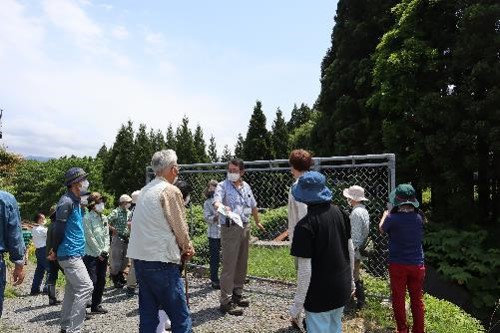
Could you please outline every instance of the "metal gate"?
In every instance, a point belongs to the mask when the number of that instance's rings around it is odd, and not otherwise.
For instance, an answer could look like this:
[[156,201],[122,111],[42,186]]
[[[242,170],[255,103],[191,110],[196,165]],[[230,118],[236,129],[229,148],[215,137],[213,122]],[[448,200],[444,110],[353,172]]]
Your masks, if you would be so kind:
[[[249,274],[268,278],[288,280],[292,278],[280,266],[293,266],[286,241],[282,241],[284,233],[287,229],[287,213],[286,209],[289,190],[293,180],[287,160],[254,161],[245,162],[245,174],[243,178],[251,187],[258,204],[261,220],[266,228],[265,233],[252,226],[252,246],[250,251]],[[388,273],[386,269],[387,249],[387,237],[378,233],[378,224],[383,212],[387,206],[388,195],[395,186],[395,154],[378,154],[376,155],[357,155],[337,157],[314,157],[314,170],[321,172],[326,176],[328,186],[333,191],[333,202],[344,210],[349,211],[346,199],[342,196],[342,190],[352,185],[358,185],[363,187],[369,200],[366,204],[370,217],[370,237],[373,243],[373,253],[364,262],[364,269],[375,276],[384,276]],[[180,165],[180,178],[186,181],[192,186],[191,201],[188,217],[190,232],[197,254],[194,258],[194,263],[208,266],[209,260],[208,238],[206,234],[207,225],[203,219],[203,204],[205,200],[204,193],[209,180],[222,181],[226,176],[227,163],[202,163],[196,164]],[[252,263],[252,248],[257,260],[265,261],[270,260],[269,264]],[[148,168],[146,182],[153,177],[152,170]],[[277,272],[268,272],[273,269]]]

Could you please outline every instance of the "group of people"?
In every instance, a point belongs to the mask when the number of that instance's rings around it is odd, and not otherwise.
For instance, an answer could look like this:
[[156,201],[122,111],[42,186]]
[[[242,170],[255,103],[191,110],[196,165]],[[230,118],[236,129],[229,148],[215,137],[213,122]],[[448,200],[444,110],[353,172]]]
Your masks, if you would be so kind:
[[[181,278],[182,267],[196,254],[189,236],[186,218],[186,204],[189,199],[189,188],[178,183],[179,167],[175,150],[161,150],[153,155],[151,163],[156,178],[131,196],[121,195],[118,206],[107,218],[103,213],[106,200],[100,193],[88,191],[90,185],[84,169],[72,168],[65,173],[66,193],[62,196],[50,217],[52,221],[48,230],[43,226],[45,217],[39,214],[33,233],[37,259],[40,263],[35,272],[31,293],[40,293],[44,270],[49,272],[45,288],[52,304],[59,304],[55,294],[55,283],[59,269],[65,274],[66,284],[61,313],[61,332],[80,332],[87,314],[87,304],[95,314],[108,312],[101,306],[108,264],[113,285],[119,289],[127,285],[127,291],[133,295],[137,284],[139,289],[139,332],[164,332],[166,323],[174,333],[192,331],[192,322]],[[288,207],[288,235],[297,270],[297,290],[289,311],[292,324],[302,328],[303,316],[307,332],[341,332],[344,307],[355,299],[355,307],[360,310],[366,303],[363,283],[360,278],[361,252],[367,241],[370,219],[365,203],[367,199],[362,187],[354,185],[344,190],[343,194],[352,209],[348,214],[332,203],[332,193],[323,174],[312,170],[313,160],[310,153],[304,150],[293,150],[289,159],[292,174],[295,180],[290,189]],[[247,270],[251,217],[261,230],[266,231],[260,222],[257,204],[250,185],[244,181],[245,167],[241,159],[228,161],[226,178],[223,182],[209,181],[205,192],[204,215],[208,225],[211,288],[220,289],[220,312],[231,315],[242,315],[251,302],[243,294]],[[389,269],[394,313],[398,332],[409,332],[406,320],[404,296],[408,286],[413,318],[412,332],[424,332],[422,288],[425,271],[422,248],[424,218],[411,185],[402,183],[390,195],[391,210],[384,212],[379,226],[380,231],[389,235]],[[19,211],[14,196],[0,191],[0,253],[9,252],[10,260],[14,262],[13,281],[17,285],[24,280],[24,246],[20,229]],[[0,274],[7,274],[2,254],[0,258]],[[218,274],[222,251],[222,271]],[[5,283],[0,283],[2,297]],[[129,271],[125,279],[125,271],[129,265]]]

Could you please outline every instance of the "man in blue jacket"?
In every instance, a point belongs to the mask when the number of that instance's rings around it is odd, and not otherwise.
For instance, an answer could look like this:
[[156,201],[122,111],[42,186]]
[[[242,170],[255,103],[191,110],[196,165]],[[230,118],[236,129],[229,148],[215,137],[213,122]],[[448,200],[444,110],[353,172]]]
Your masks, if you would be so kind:
[[83,261],[83,257],[85,253],[85,239],[83,223],[83,212],[81,208],[81,196],[87,194],[89,183],[87,179],[87,174],[82,168],[74,167],[68,170],[65,175],[65,184],[67,187],[67,192],[62,196],[57,204],[55,225],[53,231],[53,235],[52,248],[49,255],[49,260],[53,260],[57,259],[65,274],[66,282],[64,298],[61,311],[61,332],[65,333],[74,332],[80,332],[86,316],[86,304],[90,300],[93,290],[93,285]]
[[18,285],[22,283],[24,279],[24,259],[25,247],[22,235],[19,208],[18,210],[18,205],[13,195],[4,191],[0,191],[0,316],[1,318],[3,307],[4,292],[6,281],[6,265],[4,261],[4,253],[8,252],[10,260],[16,265],[13,272],[13,285]]

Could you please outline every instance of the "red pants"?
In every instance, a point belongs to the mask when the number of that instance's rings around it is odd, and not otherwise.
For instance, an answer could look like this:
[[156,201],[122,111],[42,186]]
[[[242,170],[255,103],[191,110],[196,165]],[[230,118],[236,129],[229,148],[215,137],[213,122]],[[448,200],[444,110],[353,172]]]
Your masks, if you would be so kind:
[[389,270],[391,286],[392,300],[392,305],[398,333],[405,333],[409,332],[406,319],[405,301],[406,289],[408,288],[410,298],[413,321],[412,333],[424,333],[424,314],[423,291],[422,291],[425,274],[425,265],[407,265],[391,263],[389,266]]

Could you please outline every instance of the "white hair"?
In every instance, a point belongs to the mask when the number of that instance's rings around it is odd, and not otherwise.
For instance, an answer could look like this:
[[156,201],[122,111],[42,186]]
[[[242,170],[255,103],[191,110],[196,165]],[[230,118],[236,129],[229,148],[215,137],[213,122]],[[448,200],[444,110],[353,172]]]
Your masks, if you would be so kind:
[[164,150],[158,151],[153,154],[151,162],[151,166],[156,175],[161,174],[165,169],[170,168],[177,164],[177,155],[175,151],[171,149]]

